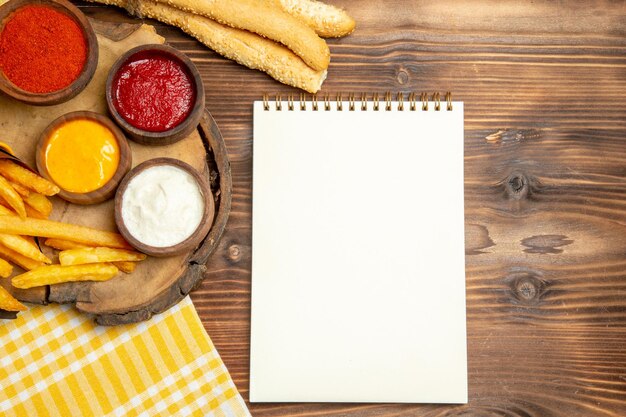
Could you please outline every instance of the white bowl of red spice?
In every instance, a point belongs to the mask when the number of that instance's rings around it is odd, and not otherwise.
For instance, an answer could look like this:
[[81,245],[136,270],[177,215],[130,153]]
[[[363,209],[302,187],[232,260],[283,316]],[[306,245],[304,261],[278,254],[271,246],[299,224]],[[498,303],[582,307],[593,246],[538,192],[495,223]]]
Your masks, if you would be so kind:
[[167,145],[182,139],[190,134],[198,125],[203,114],[205,102],[205,95],[202,80],[196,67],[186,55],[167,45],[153,44],[136,47],[130,50],[116,61],[109,73],[106,85],[106,98],[109,111],[112,117],[122,128],[133,141],[148,145]]
[[121,182],[115,195],[115,222],[121,234],[133,247],[146,254],[157,257],[178,255],[196,247],[203,241],[212,226],[215,213],[215,204],[208,179],[187,163],[173,158],[156,158],[141,163],[130,171]]
[[54,105],[70,100],[84,89],[94,75],[98,60],[98,45],[96,35],[87,18],[72,4],[64,0],[11,0],[0,7],[0,91],[20,101],[34,105]]

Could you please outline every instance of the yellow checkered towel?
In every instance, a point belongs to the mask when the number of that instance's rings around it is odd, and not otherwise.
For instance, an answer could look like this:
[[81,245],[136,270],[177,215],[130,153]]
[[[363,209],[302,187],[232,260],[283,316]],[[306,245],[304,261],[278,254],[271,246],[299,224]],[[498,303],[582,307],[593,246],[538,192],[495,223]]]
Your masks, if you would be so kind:
[[190,298],[186,297],[178,305],[146,322],[114,327],[97,326],[89,316],[79,313],[67,305],[36,306],[18,316],[16,320],[0,320],[0,416],[211,416],[238,417],[250,415],[229,374],[199,319]]

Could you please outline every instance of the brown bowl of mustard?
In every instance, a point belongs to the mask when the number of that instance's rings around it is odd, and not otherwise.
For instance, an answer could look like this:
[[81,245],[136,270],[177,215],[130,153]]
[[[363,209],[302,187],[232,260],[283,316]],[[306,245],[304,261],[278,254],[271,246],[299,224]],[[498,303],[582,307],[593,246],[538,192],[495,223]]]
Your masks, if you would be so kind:
[[109,119],[101,114],[85,111],[77,111],[62,116],[53,121],[41,134],[36,151],[36,165],[40,174],[54,183],[61,189],[59,196],[67,201],[78,204],[95,204],[112,198],[121,180],[132,167],[132,154],[127,140],[119,128]]

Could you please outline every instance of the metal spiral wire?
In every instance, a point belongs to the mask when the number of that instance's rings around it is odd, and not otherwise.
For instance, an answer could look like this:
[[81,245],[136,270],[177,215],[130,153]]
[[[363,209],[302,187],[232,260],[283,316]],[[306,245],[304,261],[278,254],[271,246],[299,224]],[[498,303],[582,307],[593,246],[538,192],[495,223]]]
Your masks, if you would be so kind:
[[[349,112],[357,110],[357,101],[360,101],[360,111],[367,111],[371,102],[373,111],[391,111],[393,108],[393,96],[391,92],[387,91],[382,98],[379,92],[374,92],[370,97],[365,93],[360,93],[360,100],[356,100],[356,93],[348,93],[347,105],[343,98],[342,93],[336,93],[334,101],[337,104],[333,107],[338,111],[343,111],[345,104]],[[435,92],[431,95],[429,101],[429,94],[425,92],[420,93],[418,101],[417,93],[413,92],[406,93],[402,92],[398,92],[396,102],[398,111],[417,111],[421,108],[422,111],[429,111],[429,103],[433,104],[434,111],[441,111],[442,98],[440,92]],[[307,94],[299,93],[299,106],[294,104],[297,99],[294,94],[287,94],[286,106],[288,111],[293,111],[298,107],[300,111],[304,111],[308,110],[307,106],[310,101],[311,105],[311,111],[320,111],[320,101],[324,102],[323,103],[322,111],[329,111],[333,108],[331,94],[326,92],[320,100],[316,93],[310,96],[311,100],[307,102]],[[445,111],[453,111],[453,105],[451,92],[447,91],[444,96],[445,106]],[[282,111],[283,107],[282,95],[276,94],[274,102],[275,111]],[[262,106],[265,111],[269,111],[271,107],[268,93],[264,94],[262,100]],[[417,106],[420,101],[422,106]]]

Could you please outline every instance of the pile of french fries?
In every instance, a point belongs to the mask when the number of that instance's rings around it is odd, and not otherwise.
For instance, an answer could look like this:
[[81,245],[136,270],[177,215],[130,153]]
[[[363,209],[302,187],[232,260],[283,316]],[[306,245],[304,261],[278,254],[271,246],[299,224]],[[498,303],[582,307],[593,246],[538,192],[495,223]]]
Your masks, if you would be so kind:
[[[76,225],[48,220],[53,208],[52,202],[47,198],[56,194],[60,191],[57,186],[10,159],[0,159],[0,277],[7,278],[13,275],[13,264],[27,271],[12,278],[11,285],[16,288],[25,289],[33,287],[75,281],[102,281],[110,279],[117,275],[119,271],[130,273],[135,269],[136,263],[145,259],[146,255],[135,251],[119,234]],[[4,287],[0,286],[0,309],[8,311],[21,311],[27,308],[13,297]],[[53,265],[51,259],[42,252],[34,238],[47,238],[44,244],[59,251],[58,256],[59,264]]]
[[88,0],[94,2],[125,8],[132,15],[151,18],[178,27],[218,53],[247,67],[264,71],[280,82],[314,93],[318,92],[326,77],[330,59],[330,49],[323,38],[347,36],[355,29],[356,23],[344,10],[315,0]]

